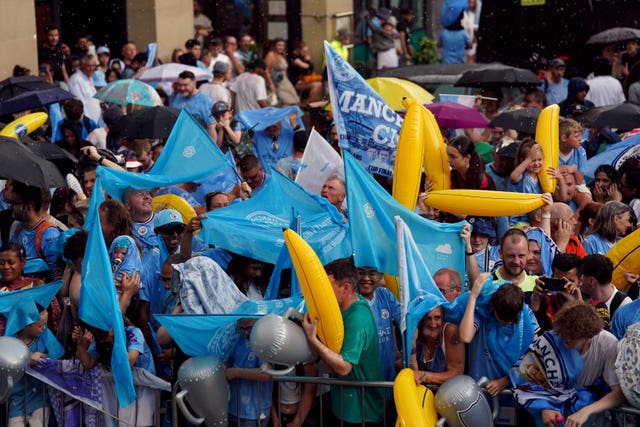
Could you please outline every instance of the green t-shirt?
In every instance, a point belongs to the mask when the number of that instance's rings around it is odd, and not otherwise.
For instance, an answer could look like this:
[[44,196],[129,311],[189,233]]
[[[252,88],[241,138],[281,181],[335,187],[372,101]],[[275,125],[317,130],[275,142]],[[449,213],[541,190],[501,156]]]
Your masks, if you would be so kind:
[[[342,313],[345,331],[341,355],[344,359],[353,365],[351,372],[342,378],[346,380],[365,381],[384,381],[381,358],[378,341],[378,333],[372,313],[368,303],[360,297],[349,308]],[[332,407],[335,415],[339,418],[351,423],[361,423],[362,388],[346,386],[331,386]],[[384,404],[384,390],[380,388],[365,388],[364,404],[365,414],[365,422],[383,422]]]

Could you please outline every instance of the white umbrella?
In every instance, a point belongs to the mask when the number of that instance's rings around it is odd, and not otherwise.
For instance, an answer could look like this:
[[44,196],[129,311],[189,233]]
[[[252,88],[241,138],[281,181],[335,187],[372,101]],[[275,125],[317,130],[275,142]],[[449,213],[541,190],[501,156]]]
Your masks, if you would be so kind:
[[138,78],[139,80],[150,83],[166,82],[168,83],[176,81],[180,73],[184,71],[190,71],[195,75],[196,81],[208,81],[211,79],[211,75],[208,71],[192,66],[176,63],[168,63],[148,69],[142,72]]

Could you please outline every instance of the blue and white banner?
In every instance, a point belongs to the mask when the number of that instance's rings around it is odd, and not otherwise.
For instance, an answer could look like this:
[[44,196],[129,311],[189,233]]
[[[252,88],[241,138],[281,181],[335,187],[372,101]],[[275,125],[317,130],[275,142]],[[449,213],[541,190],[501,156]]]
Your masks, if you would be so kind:
[[585,176],[594,179],[595,171],[600,165],[607,164],[613,166],[617,171],[627,158],[633,158],[640,159],[640,133],[632,136],[627,139],[614,144],[608,145],[605,151],[589,159],[586,165]]
[[402,118],[388,106],[381,96],[368,84],[348,62],[332,49],[329,43],[325,41],[325,49],[327,64],[329,89],[334,119],[337,126],[341,147],[349,151],[365,168],[368,172],[390,177],[393,173],[393,167],[400,129],[402,124]]

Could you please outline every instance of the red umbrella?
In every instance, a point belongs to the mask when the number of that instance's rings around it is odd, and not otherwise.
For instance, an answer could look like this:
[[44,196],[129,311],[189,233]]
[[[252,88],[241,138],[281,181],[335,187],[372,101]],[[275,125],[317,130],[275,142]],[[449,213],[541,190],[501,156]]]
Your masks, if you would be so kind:
[[437,103],[425,104],[425,107],[430,110],[435,117],[438,124],[441,128],[453,129],[466,128],[486,128],[489,120],[477,110],[457,103],[447,101]]

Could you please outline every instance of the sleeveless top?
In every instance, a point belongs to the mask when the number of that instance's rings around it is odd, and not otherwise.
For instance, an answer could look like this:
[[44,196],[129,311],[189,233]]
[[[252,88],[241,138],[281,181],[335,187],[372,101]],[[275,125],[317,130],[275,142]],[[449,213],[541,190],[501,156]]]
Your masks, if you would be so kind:
[[423,356],[422,352],[423,346],[423,339],[421,335],[419,337],[416,344],[416,357],[418,365],[418,369],[422,371],[435,372],[444,372],[446,368],[445,340],[444,337],[445,329],[449,323],[444,323],[439,339],[437,343],[433,357],[427,361],[423,360]]

